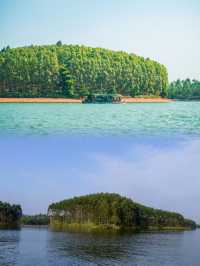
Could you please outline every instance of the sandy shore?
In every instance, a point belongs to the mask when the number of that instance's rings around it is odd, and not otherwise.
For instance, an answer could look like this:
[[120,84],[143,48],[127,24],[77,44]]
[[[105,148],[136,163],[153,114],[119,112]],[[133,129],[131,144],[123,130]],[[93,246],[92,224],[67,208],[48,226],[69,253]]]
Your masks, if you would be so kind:
[[120,102],[125,103],[165,103],[172,102],[173,100],[165,98],[141,98],[137,97],[139,98],[135,97],[122,97],[122,101]]
[[[82,101],[82,99],[78,99],[62,98],[0,98],[0,103],[81,103]],[[172,102],[173,100],[165,98],[140,98],[134,97],[136,98],[130,97],[122,97],[122,103],[163,103]]]
[[0,98],[0,103],[81,103],[82,101],[81,99],[77,99],[59,98]]

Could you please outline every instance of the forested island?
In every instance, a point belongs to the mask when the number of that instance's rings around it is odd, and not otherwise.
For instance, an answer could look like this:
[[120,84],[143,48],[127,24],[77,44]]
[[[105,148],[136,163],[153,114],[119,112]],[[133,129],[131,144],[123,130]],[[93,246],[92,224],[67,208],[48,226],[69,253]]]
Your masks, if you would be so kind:
[[94,94],[119,94],[125,96],[147,96],[166,97],[167,93],[168,77],[167,71],[165,66],[155,61],[139,56],[120,51],[112,51],[107,49],[73,45],[63,45],[60,41],[55,45],[35,46],[33,45],[25,47],[15,48],[5,47],[0,52],[0,97],[35,98],[39,97],[50,98],[79,98]]
[[[179,79],[168,84],[168,74],[165,66],[153,60],[135,54],[131,54],[121,51],[114,51],[106,49],[75,45],[67,45],[63,44],[59,41],[54,45],[45,45],[41,46],[33,45],[16,48],[5,47],[0,52],[0,97],[3,98],[8,98],[5,102],[17,102],[16,98],[23,100],[19,102],[33,102],[70,102],[79,103],[86,98],[86,102],[94,102],[94,98],[108,99],[109,103],[112,97],[114,103],[116,98],[122,98],[117,102],[164,102],[163,98],[186,100],[200,100],[200,81],[187,79],[183,81]],[[129,99],[123,96],[134,97]],[[1,103],[5,101],[2,98]]]
[[132,200],[113,193],[98,193],[89,195],[71,198],[60,202],[51,204],[48,209],[48,214],[50,218],[50,227],[54,230],[70,230],[74,231],[78,230],[85,231],[90,231],[113,230],[115,231],[128,229],[133,230],[185,230],[196,229],[197,225],[194,221],[185,219],[181,214],[150,208],[132,201]]
[[189,80],[191,79],[182,80],[178,79],[178,80],[173,82],[169,84],[168,91],[168,97],[172,99],[187,100],[200,100],[200,81],[196,80]]
[[15,229],[19,227],[20,225],[20,221],[22,214],[22,210],[20,205],[12,205],[8,203],[5,203],[0,201],[0,229]]

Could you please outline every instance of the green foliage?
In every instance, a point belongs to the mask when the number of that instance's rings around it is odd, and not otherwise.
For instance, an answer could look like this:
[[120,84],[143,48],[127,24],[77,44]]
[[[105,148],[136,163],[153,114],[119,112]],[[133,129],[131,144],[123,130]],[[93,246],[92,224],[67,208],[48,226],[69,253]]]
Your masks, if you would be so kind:
[[49,207],[48,213],[50,217],[51,224],[59,226],[62,224],[66,227],[70,224],[82,224],[105,225],[110,225],[121,228],[134,228],[143,229],[154,228],[158,229],[167,228],[195,228],[196,226],[195,222],[191,221],[185,220],[183,216],[177,213],[164,211],[147,207],[132,201],[132,200],[113,193],[100,193],[77,197],[52,204]]
[[178,80],[171,83],[170,84],[168,90],[168,97],[173,99],[188,100],[200,100],[200,81],[187,79],[185,80],[179,80],[178,78]]
[[117,94],[134,96],[141,95],[149,95],[166,96],[168,79],[166,67],[152,60],[123,52],[116,52],[100,48],[93,48],[75,45],[63,45],[60,41],[55,45],[22,47],[13,49],[7,48],[1,50],[0,55],[0,97],[79,97],[97,93],[100,94]]
[[39,225],[37,226],[44,225],[48,225],[49,223],[49,219],[47,215],[43,214],[39,214],[37,215],[23,215],[21,219],[21,223],[24,225]]
[[19,225],[19,221],[22,215],[22,210],[20,205],[11,205],[8,203],[4,203],[0,201],[0,227],[17,227]]
[[[125,225],[129,226],[130,221],[135,218],[133,217],[135,206],[131,200],[122,197],[116,194],[101,193],[99,194],[94,194],[80,197],[76,197],[68,200],[63,201],[59,203],[53,204],[48,208],[54,210],[66,210],[72,214],[65,218],[72,222],[80,222],[82,221],[93,222],[97,224],[105,224],[114,223],[121,226]],[[126,207],[126,209],[123,208]]]

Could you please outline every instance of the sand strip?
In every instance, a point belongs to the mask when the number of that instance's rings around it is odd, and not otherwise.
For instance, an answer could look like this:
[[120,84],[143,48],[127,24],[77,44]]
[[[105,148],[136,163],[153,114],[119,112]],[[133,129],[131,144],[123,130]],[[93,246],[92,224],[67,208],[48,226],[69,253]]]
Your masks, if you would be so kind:
[[[0,98],[0,103],[82,103],[82,99],[78,99],[62,98]],[[165,103],[172,102],[173,100],[165,98],[148,98],[126,97],[122,97],[122,103]]]

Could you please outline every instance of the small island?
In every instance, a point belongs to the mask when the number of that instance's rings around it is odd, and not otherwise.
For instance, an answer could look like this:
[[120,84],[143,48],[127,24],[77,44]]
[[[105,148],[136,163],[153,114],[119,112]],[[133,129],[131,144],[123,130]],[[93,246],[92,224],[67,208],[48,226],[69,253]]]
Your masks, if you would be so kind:
[[60,202],[51,204],[48,209],[48,215],[50,218],[50,229],[57,230],[84,231],[88,232],[95,231],[113,231],[130,230],[134,231],[157,230],[177,231],[178,230],[189,230],[196,229],[197,225],[194,221],[186,219],[180,214],[147,207],[135,202],[132,200],[114,193],[98,193],[89,195],[71,198]]
[[22,210],[20,205],[12,205],[8,203],[5,203],[0,201],[0,229],[15,229],[20,228],[20,221],[22,214]]
[[[44,46],[34,45],[15,48],[5,47],[0,52],[0,94],[1,102],[6,102],[10,100],[16,102],[29,102],[28,98],[32,102],[57,102],[63,102],[77,102],[81,100],[85,97],[96,94],[112,95],[117,94],[134,98],[139,96],[141,99],[146,97],[154,99],[167,98],[168,75],[166,67],[158,62],[132,53],[128,53],[121,51],[113,51],[108,49],[98,48],[76,45],[66,45],[59,42],[54,45],[42,45]],[[107,100],[111,100],[109,96]]]

